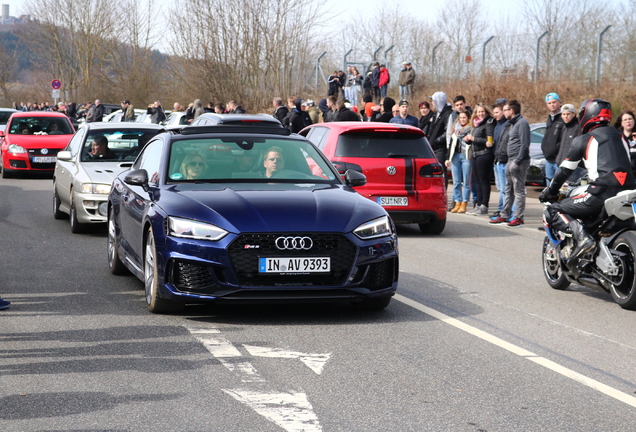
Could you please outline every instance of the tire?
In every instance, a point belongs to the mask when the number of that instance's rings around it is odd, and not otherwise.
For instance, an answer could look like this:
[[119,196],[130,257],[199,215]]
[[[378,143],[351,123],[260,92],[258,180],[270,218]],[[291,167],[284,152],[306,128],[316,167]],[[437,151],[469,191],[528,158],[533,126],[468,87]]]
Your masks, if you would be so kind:
[[146,241],[144,251],[144,282],[146,303],[149,311],[153,313],[165,313],[178,312],[184,309],[184,304],[163,299],[158,296],[158,272],[155,258],[156,256],[156,250],[154,240],[153,228],[149,228],[147,232]]
[[71,232],[76,234],[85,232],[86,228],[85,225],[80,223],[77,219],[75,204],[75,196],[74,192],[71,192],[70,197],[70,214],[69,216],[70,220]]
[[118,253],[118,244],[116,234],[115,223],[112,208],[109,212],[108,223],[108,262],[111,273],[115,275],[125,275],[130,273],[121,260]]
[[612,242],[611,249],[624,253],[625,256],[617,259],[616,263],[619,267],[619,275],[611,279],[617,279],[610,286],[610,293],[615,302],[625,309],[632,310],[636,310],[636,275],[635,271],[636,251],[636,232],[628,231],[622,234]]
[[1,176],[4,179],[13,177],[12,176],[12,174],[4,168],[4,166],[3,165]]
[[353,306],[355,309],[366,310],[382,310],[386,308],[390,304],[392,297],[390,294],[389,296],[385,296],[376,298],[367,299],[359,303],[354,303]]
[[58,220],[65,219],[67,216],[64,212],[60,211],[60,207],[61,203],[57,190],[56,184],[54,181],[53,186],[53,215],[54,219]]
[[446,223],[446,219],[441,219],[443,220],[439,220],[425,224],[419,224],[420,231],[424,234],[441,234],[444,230]]
[[547,282],[553,289],[560,290],[564,290],[571,284],[562,270],[562,264],[556,252],[549,241],[545,236],[542,249],[542,262],[543,272]]

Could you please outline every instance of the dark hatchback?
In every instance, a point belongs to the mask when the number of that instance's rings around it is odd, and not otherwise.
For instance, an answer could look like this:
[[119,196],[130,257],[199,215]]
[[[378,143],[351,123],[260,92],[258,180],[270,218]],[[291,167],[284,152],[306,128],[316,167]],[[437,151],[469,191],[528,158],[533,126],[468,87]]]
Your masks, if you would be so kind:
[[[397,237],[392,222],[382,207],[358,194],[353,188],[367,181],[361,173],[350,171],[343,180],[332,165],[310,142],[279,127],[189,126],[179,131],[160,134],[148,143],[129,171],[121,174],[114,180],[108,203],[108,254],[110,271],[119,275],[130,271],[144,282],[148,309],[156,313],[178,311],[187,303],[220,302],[285,302],[336,301],[352,303],[366,308],[381,309],[388,305],[397,287],[398,271]],[[319,176],[311,172],[317,165],[320,169]]]

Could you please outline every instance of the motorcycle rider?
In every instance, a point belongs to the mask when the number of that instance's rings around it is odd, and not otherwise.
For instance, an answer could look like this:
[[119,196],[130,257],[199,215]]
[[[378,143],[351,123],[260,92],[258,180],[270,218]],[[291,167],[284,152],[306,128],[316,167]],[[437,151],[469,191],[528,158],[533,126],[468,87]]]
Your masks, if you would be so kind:
[[584,193],[566,198],[547,207],[543,218],[557,230],[572,234],[577,244],[566,264],[571,268],[571,263],[577,263],[584,254],[594,252],[596,247],[596,242],[587,232],[580,220],[601,213],[606,199],[616,195],[619,191],[636,188],[631,168],[628,144],[623,139],[620,132],[610,126],[612,115],[610,102],[599,99],[590,99],[582,103],[579,113],[579,123],[582,134],[574,139],[567,157],[558,168],[550,185],[544,189],[538,199],[542,202],[554,202],[562,185],[583,160],[589,176],[589,186]]

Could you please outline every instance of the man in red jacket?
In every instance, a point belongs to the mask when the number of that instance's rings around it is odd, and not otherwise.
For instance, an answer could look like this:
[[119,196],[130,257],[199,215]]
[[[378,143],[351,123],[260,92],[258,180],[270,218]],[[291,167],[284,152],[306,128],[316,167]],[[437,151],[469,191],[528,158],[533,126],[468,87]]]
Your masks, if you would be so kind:
[[383,63],[380,66],[380,73],[379,86],[381,90],[381,97],[383,98],[387,96],[387,92],[388,84],[390,81],[390,75],[388,70]]

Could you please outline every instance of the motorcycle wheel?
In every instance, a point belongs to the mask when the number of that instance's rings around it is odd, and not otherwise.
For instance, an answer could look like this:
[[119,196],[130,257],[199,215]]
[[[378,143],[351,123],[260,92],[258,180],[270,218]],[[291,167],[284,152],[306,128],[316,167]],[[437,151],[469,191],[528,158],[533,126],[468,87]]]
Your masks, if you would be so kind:
[[610,286],[610,292],[615,302],[625,309],[632,310],[636,310],[636,275],[635,271],[636,241],[636,233],[628,231],[622,234],[612,242],[611,248],[619,252],[623,252],[625,256],[620,258],[616,258],[616,263],[619,267],[619,274],[611,279],[614,281]]
[[547,282],[553,289],[564,290],[571,284],[562,270],[561,263],[556,250],[546,236],[543,243],[542,256],[543,272]]

